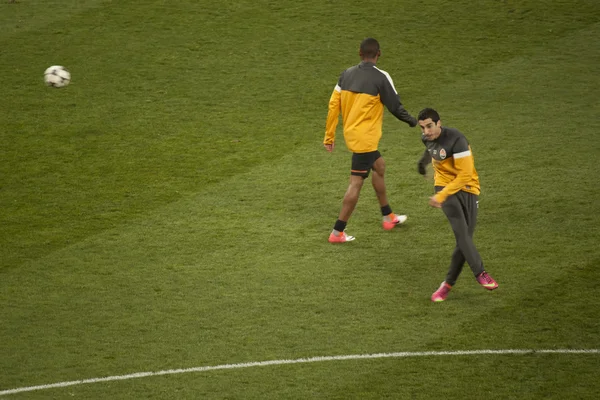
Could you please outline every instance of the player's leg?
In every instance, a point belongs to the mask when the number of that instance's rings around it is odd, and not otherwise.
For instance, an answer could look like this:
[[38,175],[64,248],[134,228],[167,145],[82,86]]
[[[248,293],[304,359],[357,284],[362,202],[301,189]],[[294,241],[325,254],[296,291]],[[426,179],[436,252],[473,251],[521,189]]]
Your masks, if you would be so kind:
[[[460,197],[465,192],[459,192],[448,197],[446,201],[442,204],[442,209],[447,218],[450,223],[456,239],[456,246],[470,267],[475,276],[480,275],[483,271],[483,264],[479,253],[474,245],[471,232],[467,223],[466,211]],[[452,261],[448,274],[458,276],[457,271],[463,268],[461,264],[462,258],[457,255]]]
[[365,157],[361,154],[354,153],[352,159],[351,173],[349,185],[343,199],[341,209],[337,220],[329,237],[329,242],[334,243],[342,243],[351,241],[356,239],[352,236],[347,235],[344,231],[348,221],[352,214],[358,201],[359,197],[365,178],[368,177],[371,165]]
[[462,271],[464,264],[466,260],[462,252],[458,246],[456,246],[453,252],[450,265],[445,279],[437,290],[432,294],[431,299],[434,302],[440,302],[444,301],[447,297],[450,291],[455,284],[459,276]]
[[374,189],[381,208],[382,207],[389,205],[387,197],[385,181],[384,177],[385,175],[385,168],[386,166],[383,157],[379,156],[373,164],[372,168],[373,172],[372,179],[372,185]]
[[348,221],[358,201],[361,189],[364,181],[363,177],[351,175],[349,185],[343,199],[341,211],[331,233],[328,239],[330,243],[343,243],[355,240],[353,236],[348,235],[344,232]]
[[364,182],[365,177],[359,176],[351,175],[349,185],[343,199],[342,206],[338,219],[347,222],[354,210],[359,198],[362,187]]
[[466,260],[462,252],[457,245],[454,249],[451,259],[451,262],[447,274],[445,281],[451,286],[454,286],[458,278],[462,271],[464,264]]
[[[469,235],[472,240],[476,225],[479,205],[478,196],[474,194],[463,192],[461,192],[461,200],[464,205],[466,220],[468,225]],[[498,284],[485,270],[482,263],[482,272],[478,274],[474,271],[475,277],[482,286],[489,290],[493,290],[497,288]]]
[[468,232],[470,237],[473,238],[477,222],[478,212],[478,196],[473,194],[464,192],[460,192],[461,199],[465,212],[465,216],[468,227]]
[[372,179],[372,185],[377,196],[383,218],[382,225],[385,230],[389,230],[402,223],[408,218],[404,215],[397,215],[393,213],[388,201],[385,182],[385,162],[382,156],[377,152],[375,160],[372,167],[373,172]]
[[[445,300],[452,287],[453,287],[462,271],[464,264],[466,260],[458,244],[458,239],[452,255],[450,265],[445,279],[436,292],[434,292],[431,298],[433,302],[440,302]],[[446,202],[446,207],[460,207],[459,203],[449,198]]]
[[[469,236],[468,231],[468,227],[464,218],[464,213],[461,205],[455,195],[452,195],[443,203],[442,208],[450,223],[454,232],[456,240],[456,246],[453,252],[447,274],[445,279],[437,290],[432,294],[431,299],[434,302],[441,302],[445,300],[462,271],[466,259],[460,246],[459,242],[459,238],[463,235]],[[462,223],[459,222],[463,219]]]
[[341,209],[337,220],[329,237],[328,241],[331,243],[343,243],[355,240],[353,236],[348,235],[344,232],[348,221],[358,201],[360,193],[364,181],[363,177],[351,175],[350,182],[343,199]]
[[[453,252],[446,282],[453,286],[461,273],[466,259],[459,247],[458,242]],[[476,224],[477,215],[476,210],[474,214],[467,204],[466,208],[459,197],[459,201],[464,213],[467,224],[467,233],[472,240]],[[462,196],[462,192],[456,195]]]

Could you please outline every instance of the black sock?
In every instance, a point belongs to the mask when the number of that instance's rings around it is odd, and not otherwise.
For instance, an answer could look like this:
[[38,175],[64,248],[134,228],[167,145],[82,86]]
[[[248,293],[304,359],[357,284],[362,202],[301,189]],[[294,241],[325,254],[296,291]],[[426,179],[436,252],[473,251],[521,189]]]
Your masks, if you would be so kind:
[[333,229],[337,231],[342,232],[345,230],[347,223],[348,222],[344,221],[338,219],[335,224]]
[[381,207],[381,211],[383,216],[386,216],[392,213],[392,210],[390,206],[388,205],[384,205],[386,206]]

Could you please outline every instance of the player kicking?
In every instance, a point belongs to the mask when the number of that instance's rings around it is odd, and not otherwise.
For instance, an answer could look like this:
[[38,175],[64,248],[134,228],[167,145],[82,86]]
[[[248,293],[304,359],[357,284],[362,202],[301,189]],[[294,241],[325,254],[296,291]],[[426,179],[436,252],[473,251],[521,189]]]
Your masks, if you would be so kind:
[[425,151],[418,164],[419,173],[426,175],[426,165],[432,162],[435,173],[435,195],[429,199],[429,204],[433,207],[441,208],[450,223],[456,239],[456,246],[452,255],[450,266],[445,280],[430,298],[434,302],[441,302],[446,299],[462,270],[464,263],[468,263],[478,283],[488,290],[495,290],[499,285],[484,269],[482,260],[473,242],[473,236],[476,224],[478,208],[478,196],[480,192],[480,186],[478,174],[474,166],[474,160],[469,143],[463,134],[454,128],[442,127],[439,115],[436,111],[430,108],[425,108],[418,114],[418,123],[422,131],[422,140],[426,147]]

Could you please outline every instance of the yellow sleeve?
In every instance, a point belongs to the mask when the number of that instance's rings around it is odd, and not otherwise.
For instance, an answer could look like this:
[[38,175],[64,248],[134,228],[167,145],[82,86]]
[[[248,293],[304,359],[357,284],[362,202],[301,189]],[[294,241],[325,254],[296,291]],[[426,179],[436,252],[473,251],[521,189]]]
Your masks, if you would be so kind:
[[465,187],[473,178],[475,169],[474,166],[474,159],[469,148],[469,150],[464,152],[455,154],[454,157],[454,167],[456,175],[454,179],[449,183],[440,191],[434,197],[438,202],[442,203],[451,195],[456,193]]
[[339,115],[341,111],[341,89],[337,84],[332,94],[329,101],[328,109],[328,113],[326,123],[326,128],[325,137],[323,143],[326,144],[330,144],[334,143],[337,125],[339,119]]

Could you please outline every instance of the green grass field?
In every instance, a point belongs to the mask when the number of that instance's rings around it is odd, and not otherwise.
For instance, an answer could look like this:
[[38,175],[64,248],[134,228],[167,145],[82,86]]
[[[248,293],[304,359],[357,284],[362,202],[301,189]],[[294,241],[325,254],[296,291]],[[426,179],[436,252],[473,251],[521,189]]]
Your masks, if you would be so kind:
[[[0,306],[0,397],[15,399],[443,399],[597,399],[600,395],[600,354],[596,352],[440,355],[339,360],[191,372],[9,392],[13,389],[136,373],[277,360],[386,353],[521,349],[527,350],[600,349],[600,188],[594,174],[600,148],[600,4],[595,0],[359,1],[285,0],[194,1],[2,0],[0,7]],[[358,240],[338,247],[326,243],[348,182],[349,157],[339,129],[336,151],[329,155],[322,147],[327,101],[341,71],[358,62],[358,44],[367,35],[379,39],[383,54],[378,66],[390,73],[406,107],[414,115],[427,105],[439,109],[444,125],[459,128],[470,139],[482,185],[476,242],[489,271],[501,285],[494,293],[481,289],[466,269],[446,302],[433,305],[428,298],[444,278],[455,239],[442,212],[426,205],[433,184],[416,173],[416,162],[423,150],[419,132],[386,114],[380,149],[386,160],[388,193],[393,210],[410,215],[406,225],[389,233],[381,229],[378,203],[368,182],[347,230]],[[69,68],[73,82],[63,90],[45,87],[43,70],[55,63]]]

